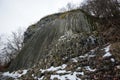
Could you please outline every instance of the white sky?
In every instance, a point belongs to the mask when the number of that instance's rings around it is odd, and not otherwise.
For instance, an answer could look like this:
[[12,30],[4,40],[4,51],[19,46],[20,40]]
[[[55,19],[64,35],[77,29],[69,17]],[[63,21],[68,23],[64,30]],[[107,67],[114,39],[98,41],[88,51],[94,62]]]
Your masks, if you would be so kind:
[[26,28],[30,25],[38,21],[43,17],[50,14],[58,12],[58,11],[60,8],[65,6],[68,2],[72,2],[76,4],[78,4],[82,1],[84,0],[0,0],[0,34],[8,34],[12,32],[13,31],[14,31],[20,27],[24,27]]

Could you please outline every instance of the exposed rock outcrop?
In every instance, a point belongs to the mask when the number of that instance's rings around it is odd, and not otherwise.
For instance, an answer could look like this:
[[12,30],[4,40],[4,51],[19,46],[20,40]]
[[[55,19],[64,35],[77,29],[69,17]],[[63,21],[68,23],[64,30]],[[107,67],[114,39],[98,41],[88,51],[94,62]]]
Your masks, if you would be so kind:
[[[12,65],[10,66],[10,70],[16,70],[16,69],[32,67],[35,64],[39,63],[41,59],[43,59],[51,52],[51,48],[49,51],[49,48],[54,47],[59,40],[61,36],[66,35],[65,38],[67,38],[71,37],[72,34],[74,38],[75,34],[76,35],[81,38],[81,43],[84,45],[89,37],[93,42],[93,44],[95,43],[94,40],[94,33],[92,38],[92,32],[93,34],[96,30],[97,29],[96,26],[91,25],[89,21],[89,17],[85,15],[82,11],[78,10],[75,10],[73,11],[57,14],[51,15],[44,18],[40,20],[37,24],[30,26],[26,32],[28,32],[28,37],[30,37],[29,41],[27,42],[25,46],[20,53],[16,58]],[[87,43],[85,48],[89,47]],[[63,45],[63,47],[66,52],[66,47],[65,49]],[[69,45],[68,46],[65,45],[67,48]],[[97,35],[96,39],[98,37]],[[78,41],[80,41],[79,39]],[[64,40],[63,42],[65,42]],[[81,35],[78,35],[79,34]],[[82,42],[83,41],[85,42]],[[64,55],[64,52],[63,53]]]
[[[9,71],[13,71],[21,69],[28,69],[27,73],[17,78],[21,80],[21,79],[34,80],[48,80],[52,79],[53,80],[57,80],[61,79],[62,80],[66,80],[70,78],[70,76],[72,76],[70,80],[80,80],[78,79],[86,80],[84,79],[91,80],[118,80],[120,77],[120,62],[119,51],[120,51],[119,47],[119,42],[117,43],[109,42],[103,34],[103,33],[107,31],[102,32],[100,28],[101,24],[99,23],[99,19],[93,17],[88,15],[84,12],[78,9],[78,10],[69,11],[64,13],[61,13],[50,15],[40,20],[40,21],[33,25],[29,27],[25,33],[25,40],[24,38],[25,45],[21,52],[20,52],[16,58],[12,63],[9,68]],[[16,72],[17,73],[20,71]],[[15,73],[10,73],[13,74]]]

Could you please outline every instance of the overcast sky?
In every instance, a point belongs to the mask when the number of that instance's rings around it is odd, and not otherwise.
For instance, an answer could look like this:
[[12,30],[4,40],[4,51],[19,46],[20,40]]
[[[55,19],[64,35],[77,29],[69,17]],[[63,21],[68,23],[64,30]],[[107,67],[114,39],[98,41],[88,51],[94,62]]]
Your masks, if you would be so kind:
[[30,25],[36,22],[46,15],[58,12],[59,9],[64,6],[69,2],[72,2],[76,4],[78,4],[83,0],[0,0],[0,34],[8,34],[13,31],[14,31],[20,27],[24,27],[26,28]]

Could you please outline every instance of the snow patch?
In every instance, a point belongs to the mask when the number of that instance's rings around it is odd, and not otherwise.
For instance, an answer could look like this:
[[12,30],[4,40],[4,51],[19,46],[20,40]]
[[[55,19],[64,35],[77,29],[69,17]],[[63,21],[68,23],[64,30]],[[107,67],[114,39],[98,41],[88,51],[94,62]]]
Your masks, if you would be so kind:
[[116,68],[119,69],[120,69],[120,65],[117,65]]
[[82,68],[80,67],[77,68],[78,70]]
[[73,63],[74,62],[78,62],[78,61],[76,58],[72,58]]
[[39,80],[43,80],[44,76],[41,76],[43,77],[36,79]]
[[109,57],[113,55],[109,52],[110,48],[110,45],[104,48],[104,49],[106,53],[102,56],[104,57]]
[[93,72],[97,70],[95,69],[91,69],[90,66],[86,66],[86,68],[85,66],[86,70]]
[[105,52],[109,52],[110,46],[109,44],[108,46],[104,48],[105,50]]
[[85,56],[79,56],[79,58],[85,58],[89,55],[87,54],[83,55]]
[[46,71],[57,71],[57,70],[66,68],[67,65],[65,64],[61,65],[63,66],[59,66],[57,67],[51,66],[50,68],[46,69],[41,69],[39,70],[43,73]]
[[50,80],[54,80],[54,78],[56,78],[60,80],[82,80],[75,75],[81,74],[79,75],[84,75],[84,73],[82,72],[74,72],[73,74],[69,74],[63,75],[59,76],[61,75],[51,75]]
[[64,73],[70,73],[72,71],[60,70],[59,71],[55,72],[59,74]]
[[109,52],[108,52],[104,55],[102,56],[105,57],[109,57],[113,55]]
[[66,73],[66,70],[62,70],[55,72],[59,74],[60,73]]
[[110,59],[112,60],[110,61],[115,62],[115,59],[113,58]]
[[[23,71],[18,71],[10,73],[11,72],[5,72],[1,75],[6,76],[14,78],[18,78],[21,77],[21,76],[26,74],[28,70],[21,70]],[[20,72],[21,72],[21,73],[20,74]]]
[[89,57],[95,57],[95,55],[89,55]]

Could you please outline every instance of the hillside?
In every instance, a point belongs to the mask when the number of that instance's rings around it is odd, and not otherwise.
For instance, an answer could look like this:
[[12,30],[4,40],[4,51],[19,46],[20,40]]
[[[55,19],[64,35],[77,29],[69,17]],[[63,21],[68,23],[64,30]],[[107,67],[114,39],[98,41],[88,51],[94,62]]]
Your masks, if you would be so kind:
[[[21,52],[18,55],[14,61],[13,61],[8,70],[13,73],[6,72],[2,74],[5,75],[0,79],[10,80],[14,79],[23,80],[76,80],[119,80],[120,78],[120,43],[119,38],[120,36],[116,33],[114,36],[110,35],[115,33],[116,32],[112,30],[119,30],[120,25],[117,27],[112,27],[110,24],[109,27],[103,29],[103,24],[101,24],[101,19],[96,18],[91,16],[79,9],[78,10],[74,10],[62,13],[55,14],[47,16],[43,18],[35,24],[30,26],[25,33],[25,37],[24,41],[25,45]],[[8,78],[4,77],[4,76],[9,76]]]

